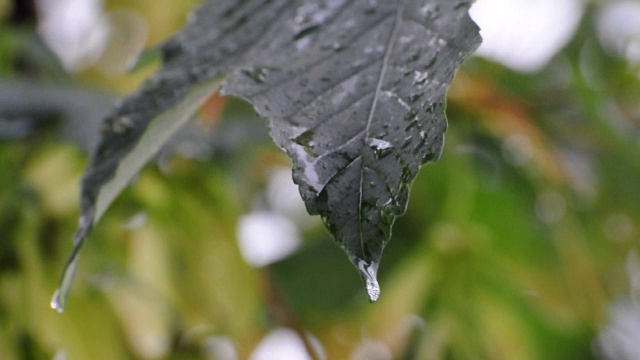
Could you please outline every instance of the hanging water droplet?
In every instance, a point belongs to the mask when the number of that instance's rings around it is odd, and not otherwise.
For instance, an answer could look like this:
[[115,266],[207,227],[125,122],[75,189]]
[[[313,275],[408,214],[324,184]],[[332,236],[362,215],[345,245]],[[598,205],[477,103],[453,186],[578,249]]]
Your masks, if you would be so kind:
[[75,250],[66,266],[63,272],[63,275],[58,288],[55,292],[49,305],[55,310],[60,313],[64,312],[66,308],[67,300],[71,287],[74,278],[76,273],[79,257],[76,250]]
[[61,295],[60,290],[56,290],[53,296],[50,304],[51,308],[55,310],[60,313],[64,312],[65,308],[65,302],[61,297]]
[[380,295],[381,290],[379,284],[377,280],[377,270],[378,264],[374,262],[369,265],[364,260],[360,260],[357,267],[363,279],[368,296],[371,302],[377,301]]
[[380,159],[385,157],[390,154],[393,150],[393,145],[387,141],[375,138],[372,138],[369,144],[370,148],[374,151],[374,155],[376,159]]
[[249,67],[251,68],[246,68],[241,70],[241,73],[246,76],[253,80],[255,82],[259,84],[263,84],[266,78],[267,73],[267,69],[266,69],[262,67]]

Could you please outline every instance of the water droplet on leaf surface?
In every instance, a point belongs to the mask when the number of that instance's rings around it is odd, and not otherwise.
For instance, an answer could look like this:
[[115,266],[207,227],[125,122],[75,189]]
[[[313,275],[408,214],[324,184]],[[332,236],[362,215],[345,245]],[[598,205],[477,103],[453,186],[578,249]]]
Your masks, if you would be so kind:
[[428,79],[429,77],[429,73],[425,71],[425,72],[414,71],[414,79],[413,84],[414,86],[419,85],[424,85]]
[[267,72],[267,69],[259,67],[254,67],[256,68],[246,68],[241,71],[242,73],[243,74],[251,79],[255,82],[259,84],[263,84],[265,80]]
[[312,130],[308,130],[303,133],[294,139],[295,143],[302,146],[307,154],[313,157],[318,157],[314,149],[315,149],[316,143],[314,139],[315,137],[315,132]]
[[385,157],[390,154],[393,150],[393,145],[387,141],[375,138],[372,138],[369,144],[370,148],[374,151],[374,155],[376,159],[380,159]]

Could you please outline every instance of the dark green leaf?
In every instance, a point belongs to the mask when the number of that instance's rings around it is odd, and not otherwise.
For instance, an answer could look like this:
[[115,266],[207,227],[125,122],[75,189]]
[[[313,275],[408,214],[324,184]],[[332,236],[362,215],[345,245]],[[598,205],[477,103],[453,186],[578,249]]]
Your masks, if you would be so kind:
[[395,218],[405,211],[410,184],[422,163],[438,158],[442,148],[446,123],[444,112],[445,93],[457,67],[480,44],[478,29],[468,16],[469,2],[444,0],[428,1],[301,1],[283,13],[279,22],[272,24],[269,34],[253,47],[250,59],[228,76],[223,87],[223,93],[241,96],[252,103],[259,114],[270,120],[271,134],[276,143],[292,157],[294,164],[294,179],[311,214],[320,214],[336,240],[363,275],[371,299],[376,300],[379,290],[375,279],[378,264]]
[[[75,237],[76,247],[67,267],[74,268],[78,250],[91,228],[126,184],[180,126],[203,100],[216,89],[222,77],[227,77],[221,87],[224,94],[242,97],[253,104],[258,114],[268,119],[273,140],[293,158],[293,175],[310,214],[320,214],[338,243],[361,272],[371,299],[376,300],[379,294],[376,273],[383,248],[389,239],[393,222],[406,208],[410,183],[423,163],[437,158],[441,152],[446,124],[444,112],[445,93],[457,67],[480,44],[478,29],[468,16],[469,1],[432,0],[380,1],[318,0],[207,1],[197,12],[193,22],[162,47],[164,65],[138,93],[125,100],[106,120],[101,142],[93,156],[83,181],[81,223]],[[71,277],[68,272],[53,304],[62,310]]]

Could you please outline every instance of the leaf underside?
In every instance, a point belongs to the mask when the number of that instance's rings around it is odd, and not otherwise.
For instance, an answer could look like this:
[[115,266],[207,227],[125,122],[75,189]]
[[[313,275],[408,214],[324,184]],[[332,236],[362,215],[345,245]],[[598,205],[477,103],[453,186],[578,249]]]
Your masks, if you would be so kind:
[[[76,246],[66,268],[74,269],[78,250],[91,228],[126,184],[180,126],[167,120],[167,112],[182,119],[220,86],[222,94],[241,97],[253,104],[257,113],[268,120],[272,138],[293,160],[293,177],[310,214],[319,214],[339,245],[361,272],[372,300],[380,293],[374,278],[383,249],[390,237],[393,221],[406,210],[410,184],[423,163],[437,159],[441,153],[446,125],[444,106],[446,91],[458,66],[476,49],[481,41],[477,27],[468,15],[470,0],[353,1],[349,0],[217,0],[204,3],[196,12],[190,24],[162,46],[163,66],[137,93],[124,100],[105,121],[101,140],[83,177],[81,203],[82,219],[74,240]],[[61,286],[56,305],[62,311],[69,286]]]

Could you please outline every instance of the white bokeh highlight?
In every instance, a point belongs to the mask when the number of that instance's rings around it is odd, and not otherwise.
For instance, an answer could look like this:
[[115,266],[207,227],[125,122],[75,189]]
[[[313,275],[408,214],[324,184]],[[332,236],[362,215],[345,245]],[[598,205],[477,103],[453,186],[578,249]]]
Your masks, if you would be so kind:
[[544,67],[558,51],[562,49],[572,37],[576,31],[585,8],[584,0],[478,0],[472,6],[470,13],[475,22],[480,26],[483,43],[476,54],[487,59],[501,64],[514,70],[522,72],[535,72]]
[[624,58],[632,64],[640,64],[640,2],[636,1],[614,1],[603,4],[600,8],[596,16],[596,26],[598,37],[602,45],[610,54]]
[[45,42],[60,60],[67,70],[73,70],[85,67],[98,60],[104,49],[108,36],[108,24],[104,16],[102,0],[41,0],[37,2],[40,21],[38,27],[38,32]]
[[203,344],[204,352],[207,360],[238,360],[238,354],[235,346],[233,342],[230,338],[222,336],[214,336],[206,339]]
[[43,40],[60,61],[65,69],[72,72],[82,70],[91,66],[98,66],[101,71],[110,74],[117,74],[126,71],[130,62],[137,56],[145,45],[147,36],[147,30],[142,17],[129,10],[105,12],[103,0],[37,0],[36,5],[39,20],[38,25],[38,32]]
[[290,167],[278,166],[270,169],[267,181],[266,197],[270,209],[292,220],[300,229],[305,229],[319,224],[319,216],[312,216],[307,213],[305,205],[299,193],[297,185],[293,183],[292,175],[292,171]]
[[295,223],[288,218],[275,212],[269,211],[255,211],[241,217],[238,223],[237,229],[238,241],[241,253],[246,262],[256,267],[262,267],[278,261],[288,256],[297,250],[301,243],[301,235]]
[[307,352],[303,341],[294,330],[284,328],[278,328],[269,333],[265,338],[263,338],[249,358],[251,360],[280,360],[284,359],[291,360],[311,360],[311,358]]

